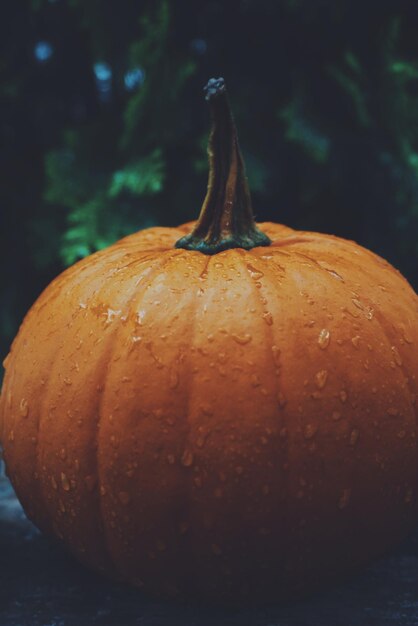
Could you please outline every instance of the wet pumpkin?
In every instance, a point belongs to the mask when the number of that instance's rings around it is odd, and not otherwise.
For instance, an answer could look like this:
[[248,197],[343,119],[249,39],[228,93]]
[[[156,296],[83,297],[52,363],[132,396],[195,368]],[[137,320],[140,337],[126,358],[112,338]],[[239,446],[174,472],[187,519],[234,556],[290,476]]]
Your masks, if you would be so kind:
[[210,80],[205,92],[214,118],[209,146],[210,174],[208,191],[198,222],[174,228],[152,228],[130,236],[74,265],[52,282],[28,313],[5,363],[6,372],[1,398],[1,436],[8,474],[29,517],[42,530],[60,539],[80,560],[95,569],[154,593],[217,601],[277,600],[291,593],[305,592],[356,569],[398,543],[417,523],[418,450],[417,446],[418,298],[407,282],[390,264],[355,243],[329,235],[298,231],[272,222],[255,226],[245,173],[223,80]]

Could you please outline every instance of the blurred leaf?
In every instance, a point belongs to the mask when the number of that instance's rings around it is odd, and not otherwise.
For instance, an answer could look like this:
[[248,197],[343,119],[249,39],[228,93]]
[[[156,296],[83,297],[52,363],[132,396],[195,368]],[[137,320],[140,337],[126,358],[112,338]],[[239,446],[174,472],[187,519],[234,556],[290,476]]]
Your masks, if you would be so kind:
[[153,194],[160,192],[162,190],[164,179],[164,164],[160,148],[156,149],[151,155],[126,166],[121,170],[115,172],[112,177],[108,192],[110,197],[115,197],[127,190],[134,195]]

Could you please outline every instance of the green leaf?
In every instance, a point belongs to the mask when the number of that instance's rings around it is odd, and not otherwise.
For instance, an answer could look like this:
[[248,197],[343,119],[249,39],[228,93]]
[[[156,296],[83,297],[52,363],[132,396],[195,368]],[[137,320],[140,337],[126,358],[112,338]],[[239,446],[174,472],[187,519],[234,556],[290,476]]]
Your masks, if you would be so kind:
[[108,193],[110,197],[117,197],[123,192],[127,191],[137,196],[145,194],[154,194],[162,191],[164,180],[164,164],[160,148],[156,149],[152,154],[133,163],[126,165],[122,170],[116,171],[113,175],[109,186]]

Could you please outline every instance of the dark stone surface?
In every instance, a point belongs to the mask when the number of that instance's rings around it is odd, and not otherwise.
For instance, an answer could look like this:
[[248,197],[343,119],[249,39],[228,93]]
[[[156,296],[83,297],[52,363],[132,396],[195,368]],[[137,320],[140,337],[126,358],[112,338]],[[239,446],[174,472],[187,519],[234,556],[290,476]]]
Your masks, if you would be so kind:
[[41,535],[25,517],[6,478],[0,475],[0,626],[269,626],[418,626],[418,532],[393,554],[375,564],[351,581],[307,600],[285,606],[256,609],[223,610],[192,606],[182,606],[150,600],[136,590],[119,586],[97,576],[83,568],[52,542]]

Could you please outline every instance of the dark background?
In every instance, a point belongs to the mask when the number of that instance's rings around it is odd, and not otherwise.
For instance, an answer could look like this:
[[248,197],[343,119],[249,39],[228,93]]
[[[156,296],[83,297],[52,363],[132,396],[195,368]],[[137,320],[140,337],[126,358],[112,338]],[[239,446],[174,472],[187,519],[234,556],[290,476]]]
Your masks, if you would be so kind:
[[297,228],[319,230],[354,239],[389,259],[418,288],[418,7],[416,1],[390,0],[237,0],[207,2],[187,0],[17,0],[2,4],[0,26],[0,354],[4,356],[26,310],[51,279],[67,265],[127,233],[154,224],[174,225],[197,216],[206,187],[206,143],[209,121],[201,90],[209,77],[224,75],[233,105],[251,185],[257,219],[283,222]]

